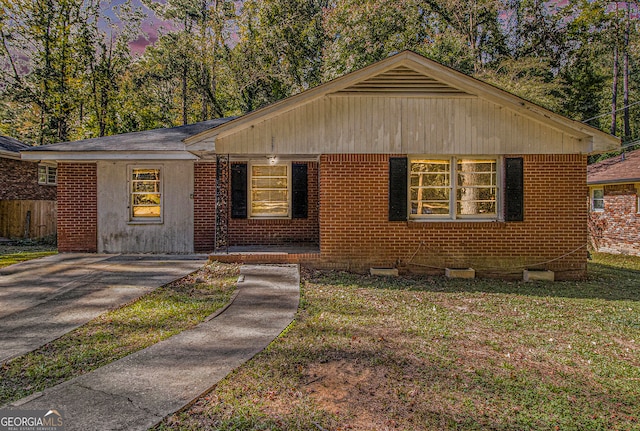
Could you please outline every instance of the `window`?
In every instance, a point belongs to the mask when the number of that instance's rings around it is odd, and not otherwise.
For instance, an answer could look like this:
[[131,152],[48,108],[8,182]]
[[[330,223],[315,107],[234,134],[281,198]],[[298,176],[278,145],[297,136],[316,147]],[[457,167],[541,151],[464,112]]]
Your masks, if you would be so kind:
[[57,185],[57,168],[53,166],[45,165],[38,165],[38,183],[42,185]]
[[130,173],[130,217],[132,221],[160,221],[162,214],[162,193],[161,172],[160,168],[131,168]]
[[252,164],[250,168],[250,217],[266,217],[273,218],[289,216],[289,196],[290,168],[288,164],[268,165],[262,165]]
[[449,219],[468,218],[488,218],[495,219],[497,215],[498,177],[496,159],[466,159],[462,158],[440,159],[425,159],[411,159],[410,166],[409,190],[410,198],[410,213],[412,219],[445,218]]
[[309,207],[308,184],[308,166],[306,162],[296,163],[265,164],[236,162],[231,165],[231,217],[236,219],[257,218],[282,218],[301,219],[308,218]]
[[591,191],[591,207],[592,211],[596,211],[599,212],[604,211],[604,188],[593,188]]

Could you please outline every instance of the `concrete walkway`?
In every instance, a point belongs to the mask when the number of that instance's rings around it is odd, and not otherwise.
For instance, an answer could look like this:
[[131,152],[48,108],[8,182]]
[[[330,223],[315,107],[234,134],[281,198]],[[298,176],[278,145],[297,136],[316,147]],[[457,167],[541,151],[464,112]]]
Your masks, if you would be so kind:
[[241,271],[244,281],[238,284],[237,296],[228,308],[218,316],[196,327],[99,369],[13,404],[15,408],[22,410],[55,409],[63,414],[65,430],[146,430],[206,392],[230,372],[262,350],[290,324],[297,310],[299,299],[299,269],[294,265],[266,266],[243,266]]
[[160,286],[191,273],[204,265],[206,261],[205,256],[61,254],[12,265],[0,270],[0,363],[33,350],[57,338],[109,310],[131,301]]

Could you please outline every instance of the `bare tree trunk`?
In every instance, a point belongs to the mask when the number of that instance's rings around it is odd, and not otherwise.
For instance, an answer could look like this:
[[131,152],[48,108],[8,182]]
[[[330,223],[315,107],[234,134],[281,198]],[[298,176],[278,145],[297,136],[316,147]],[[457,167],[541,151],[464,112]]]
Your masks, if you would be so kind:
[[623,139],[626,141],[630,139],[631,134],[630,125],[629,102],[629,46],[630,24],[630,4],[627,2],[627,17],[624,38],[623,70],[623,97],[624,119],[624,132]]
[[188,125],[187,108],[187,66],[184,64],[182,72],[182,125]]
[[617,110],[617,103],[618,81],[618,74],[619,64],[617,42],[614,46],[614,56],[613,73],[612,96],[611,113],[612,111],[611,128],[611,134],[614,135],[616,134]]

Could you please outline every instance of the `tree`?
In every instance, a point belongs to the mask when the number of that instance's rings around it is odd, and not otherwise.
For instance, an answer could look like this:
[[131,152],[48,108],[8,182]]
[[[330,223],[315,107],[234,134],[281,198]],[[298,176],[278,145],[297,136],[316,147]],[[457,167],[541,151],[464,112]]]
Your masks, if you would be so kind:
[[219,83],[217,79],[218,69],[227,54],[225,43],[229,29],[229,21],[234,15],[234,3],[229,0],[168,0],[164,2],[145,0],[145,4],[155,12],[158,17],[170,23],[171,30],[161,34],[156,47],[149,48],[144,56],[150,57],[151,62],[163,68],[164,79],[173,80],[177,78],[181,82],[178,90],[181,96],[181,123],[186,124],[195,120],[206,120],[213,116],[223,116],[227,110],[217,96]]
[[[119,85],[122,77],[131,66],[132,58],[129,44],[140,36],[140,23],[145,16],[140,9],[134,9],[129,1],[116,7],[116,22],[102,16],[96,10],[92,21],[85,27],[79,38],[83,52],[82,58],[85,62],[85,69],[83,77],[86,98],[80,110],[80,117],[90,136],[103,136],[128,131],[120,126],[118,110]],[[90,112],[85,120],[85,103]],[[100,21],[104,21],[103,26],[99,26]]]
[[328,40],[324,53],[324,76],[325,80],[337,77],[385,58],[391,54],[406,49],[418,50],[426,37],[425,29],[422,25],[418,4],[412,0],[405,0],[394,2],[379,0],[343,0],[325,11],[324,24]]
[[82,63],[78,37],[91,22],[99,5],[99,1],[65,0],[5,0],[0,5],[0,35],[2,63],[0,70],[0,83],[4,99],[29,107],[26,117],[15,119],[23,122],[23,126],[19,126],[21,138],[40,144],[69,140],[72,129],[72,114],[79,104],[79,77]]

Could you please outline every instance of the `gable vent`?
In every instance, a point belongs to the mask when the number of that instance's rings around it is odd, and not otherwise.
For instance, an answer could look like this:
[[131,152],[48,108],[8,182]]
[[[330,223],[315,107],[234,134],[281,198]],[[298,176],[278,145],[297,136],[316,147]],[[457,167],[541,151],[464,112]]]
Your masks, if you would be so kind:
[[333,93],[335,95],[391,96],[394,95],[423,97],[427,96],[434,97],[450,97],[471,96],[470,94],[442,82],[429,77],[413,70],[407,67],[399,67],[380,74]]

